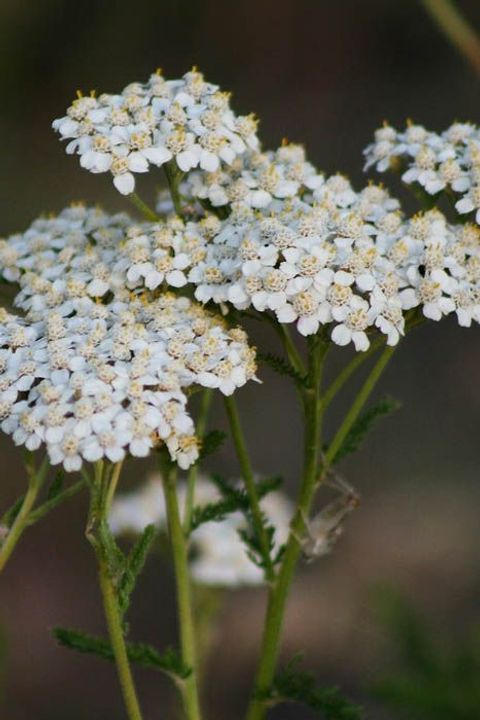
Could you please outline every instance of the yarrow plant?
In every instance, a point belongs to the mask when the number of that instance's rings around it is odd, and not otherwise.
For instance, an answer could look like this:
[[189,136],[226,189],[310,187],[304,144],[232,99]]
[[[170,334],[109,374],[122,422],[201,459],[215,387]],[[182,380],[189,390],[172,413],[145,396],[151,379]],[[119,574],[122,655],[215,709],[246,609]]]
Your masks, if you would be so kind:
[[[393,170],[422,198],[423,208],[409,217],[384,186],[371,183],[357,192],[343,175],[324,176],[306,157],[304,147],[286,142],[272,152],[261,147],[254,115],[237,116],[230,106],[230,97],[193,69],[178,80],[166,80],[159,70],[144,83],[131,83],[119,94],[79,95],[53,127],[87,172],[111,174],[115,188],[134,203],[136,216],[77,205],[35,220],[28,229],[0,241],[0,275],[13,289],[13,303],[0,310],[0,428],[26,451],[27,492],[2,516],[0,570],[4,567],[25,529],[67,498],[85,489],[91,495],[86,534],[95,552],[109,638],[59,628],[54,632],[62,645],[115,661],[127,715],[132,720],[143,718],[130,665],[137,663],[165,672],[177,682],[187,720],[205,718],[200,701],[200,668],[207,653],[198,598],[206,588],[216,593],[242,585],[265,585],[268,598],[255,679],[246,720],[262,720],[270,706],[285,701],[302,701],[329,720],[352,720],[362,713],[335,690],[321,688],[293,662],[278,670],[283,618],[294,575],[301,558],[312,561],[332,551],[349,513],[359,505],[357,491],[337,475],[336,463],[357,448],[376,420],[397,406],[387,398],[367,407],[368,400],[400,341],[417,325],[452,315],[465,328],[480,320],[480,129],[457,122],[440,135],[410,123],[403,132],[384,125],[366,150],[366,169]],[[250,381],[260,381],[266,363],[296,387],[304,430],[303,471],[293,500],[286,497],[279,477],[261,478],[252,469],[234,393]],[[169,536],[176,581],[180,650],[161,653],[151,646],[130,641],[125,617],[145,558],[160,536]],[[223,395],[231,440],[238,456],[240,480],[198,471],[225,438],[221,432],[209,429],[209,411],[214,394]],[[363,364],[375,358],[334,433],[326,438],[323,419],[337,395]],[[127,494],[117,493],[126,460],[156,456],[159,473]],[[150,206],[135,192],[138,173],[157,172],[162,167],[168,186]],[[262,322],[278,339],[281,354],[274,354],[265,331],[265,347],[252,348],[245,328],[247,323]],[[335,352],[346,360],[328,386],[323,382],[325,364]],[[320,487],[334,495],[314,513]],[[57,469],[46,491],[51,466]]]

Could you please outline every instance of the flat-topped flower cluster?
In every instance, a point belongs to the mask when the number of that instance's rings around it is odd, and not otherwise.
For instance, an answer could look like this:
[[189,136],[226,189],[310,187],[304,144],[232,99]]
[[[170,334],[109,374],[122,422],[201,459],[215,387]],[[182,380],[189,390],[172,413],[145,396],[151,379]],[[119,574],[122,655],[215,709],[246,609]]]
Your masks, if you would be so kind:
[[[32,450],[44,442],[53,463],[63,462],[66,469],[79,469],[83,460],[121,460],[125,454],[144,455],[163,442],[181,467],[188,467],[199,456],[193,423],[187,409],[187,393],[192,385],[215,388],[228,395],[255,376],[255,358],[244,331],[234,325],[242,312],[271,314],[279,323],[292,324],[306,337],[326,327],[334,343],[365,351],[375,336],[394,346],[405,332],[407,313],[416,310],[434,321],[454,312],[461,326],[480,320],[480,226],[475,222],[453,224],[437,208],[406,218],[398,202],[381,186],[370,184],[358,193],[343,175],[324,176],[310,163],[302,146],[284,142],[275,152],[262,149],[253,116],[235,116],[227,96],[195,70],[172,82],[155,72],[145,84],[132,83],[117,95],[80,96],[53,126],[69,143],[66,150],[80,155],[81,165],[92,172],[112,172],[116,188],[127,195],[134,190],[134,174],[164,164],[175,196],[173,205],[161,194],[158,220],[136,221],[124,213],[110,215],[99,209],[73,205],[54,217],[38,218],[27,231],[0,241],[0,275],[19,286],[14,302],[24,316],[5,314],[1,331],[0,404],[3,430]],[[383,171],[395,161],[404,163],[404,182],[421,184],[428,193],[453,192],[458,213],[476,212],[480,172],[479,129],[457,123],[440,135],[411,124],[401,133],[386,125],[376,132],[374,143],[366,149],[367,165]]]
[[429,195],[435,195],[443,191],[449,192],[454,201],[457,212],[461,214],[476,212],[476,222],[480,224],[480,129],[469,123],[455,123],[440,134],[428,130],[422,126],[409,123],[404,131],[399,131],[387,124],[375,132],[374,141],[365,149],[366,169],[373,166],[380,172],[398,166],[402,172],[402,180],[408,184],[418,183]]
[[53,125],[63,139],[69,140],[66,152],[79,154],[81,166],[94,173],[110,172],[115,186],[123,195],[132,193],[135,186],[135,174],[148,172],[150,165],[160,166],[173,159],[181,171],[186,172],[197,167],[210,172],[218,170],[222,165],[232,163],[236,157],[258,146],[256,119],[252,115],[236,117],[229,105],[229,94],[219,90],[218,86],[206,82],[201,74],[194,69],[178,80],[166,80],[159,70],[151,76],[146,83],[131,83],[119,94],[103,93],[97,97],[79,95],[68,109],[66,116],[54,121]]

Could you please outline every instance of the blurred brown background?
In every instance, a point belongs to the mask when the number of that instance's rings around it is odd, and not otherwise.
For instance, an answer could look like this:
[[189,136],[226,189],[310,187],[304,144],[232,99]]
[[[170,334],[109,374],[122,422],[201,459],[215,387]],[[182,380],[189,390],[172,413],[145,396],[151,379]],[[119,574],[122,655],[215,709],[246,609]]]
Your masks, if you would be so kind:
[[[77,88],[116,91],[132,80],[143,80],[158,65],[172,78],[197,64],[210,80],[234,91],[234,106],[241,112],[255,111],[261,117],[261,133],[266,146],[275,147],[284,137],[305,143],[311,160],[323,170],[348,172],[357,185],[363,183],[361,150],[384,117],[397,124],[409,117],[438,131],[456,119],[479,122],[480,83],[470,68],[439,32],[417,0],[255,0],[217,1],[89,0],[2,0],[0,7],[0,213],[2,234],[22,229],[42,210],[59,210],[73,198],[102,203],[108,208],[121,207],[122,200],[107,178],[86,173],[66,153],[49,127],[52,119],[63,114]],[[359,456],[344,465],[345,476],[361,491],[362,503],[333,557],[303,569],[291,599],[285,636],[285,658],[301,649],[320,682],[340,684],[350,696],[370,709],[370,718],[392,717],[369,699],[365,689],[387,665],[395,649],[376,623],[371,587],[383,582],[401,589],[427,617],[440,636],[456,637],[480,619],[479,506],[480,329],[460,330],[452,320],[424,327],[401,346],[381,386],[403,401],[403,409],[375,433]],[[101,632],[103,625],[91,551],[83,537],[86,498],[72,501],[26,535],[0,582],[0,624],[2,639],[2,720],[114,720],[123,716],[112,666],[57,648],[48,631],[56,623]],[[217,720],[240,719],[253,668],[264,599],[262,590],[241,590],[227,598],[213,652],[208,692],[211,717]],[[264,384],[239,393],[253,457],[259,472],[282,472],[292,493],[299,471],[300,430],[294,396],[277,377],[263,371]],[[131,614],[134,638],[163,646],[175,643],[175,614],[169,566],[152,558],[138,589]],[[137,673],[146,718],[173,718],[173,693],[165,680],[145,671]],[[2,465],[1,506],[5,507],[23,490],[20,454],[3,438],[0,443]],[[214,469],[233,474],[238,470],[228,445],[212,463]],[[480,4],[474,0],[459,3],[475,26],[480,28]],[[274,718],[310,718],[305,710],[281,708]],[[215,426],[223,424],[222,407],[217,405]],[[140,188],[147,197],[154,185],[144,181]],[[138,475],[139,467],[132,464],[126,475]]]

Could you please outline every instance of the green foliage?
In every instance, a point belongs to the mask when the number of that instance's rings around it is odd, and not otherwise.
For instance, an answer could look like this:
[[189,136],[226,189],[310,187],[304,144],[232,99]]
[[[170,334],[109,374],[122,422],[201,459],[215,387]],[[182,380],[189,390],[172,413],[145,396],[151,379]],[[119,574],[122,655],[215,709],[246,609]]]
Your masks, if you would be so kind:
[[148,525],[143,532],[130,551],[127,557],[124,557],[123,570],[117,588],[117,593],[119,609],[123,616],[126,612],[130,604],[130,599],[134,589],[140,573],[143,568],[150,548],[156,534],[156,529],[154,525]]
[[212,430],[205,435],[202,439],[200,452],[197,462],[202,462],[207,456],[216,452],[223,444],[226,438],[226,433],[218,430]]
[[275,677],[271,690],[260,697],[271,705],[286,702],[295,702],[308,706],[326,720],[360,720],[363,714],[360,708],[341,696],[337,688],[322,688],[317,686],[313,675],[297,670],[301,658],[297,656],[282,670]]
[[[127,653],[130,662],[149,668],[161,671],[171,676],[177,680],[185,680],[191,673],[191,669],[186,666],[177,652],[170,648],[161,654],[156,649],[149,645],[141,643],[127,643]],[[52,632],[57,641],[64,647],[83,653],[90,654],[109,661],[114,661],[114,655],[110,640],[79,631],[63,628],[55,627]]]
[[294,379],[296,383],[302,386],[306,386],[307,378],[298,372],[291,364],[288,360],[279,356],[269,353],[259,353],[257,356],[258,360],[268,365],[276,372],[281,375],[288,376]]
[[[240,512],[245,516],[247,523],[247,528],[239,531],[240,537],[247,547],[248,554],[251,560],[260,567],[264,568],[270,564],[270,559],[265,556],[264,548],[255,530],[248,493],[245,489],[232,486],[229,482],[219,475],[213,475],[211,479],[217,487],[221,495],[221,500],[194,508],[192,515],[191,532],[206,522],[218,522],[224,520],[226,516],[235,512]],[[256,489],[259,500],[280,486],[282,480],[278,475],[260,480],[256,484]],[[274,528],[268,524],[266,516],[262,513],[262,521],[265,528],[268,541],[269,557],[274,547]],[[282,547],[272,561],[277,564],[283,551]]]
[[380,596],[382,623],[389,632],[398,651],[400,668],[395,668],[391,675],[376,683],[372,689],[373,695],[382,701],[400,718],[407,720],[477,720],[479,716],[480,700],[480,629],[475,629],[468,638],[449,650],[438,643],[438,634],[434,637],[432,632],[411,606],[395,592],[384,590]]
[[343,443],[337,452],[333,461],[334,465],[348,455],[357,451],[369,433],[380,419],[391,414],[400,408],[401,404],[396,400],[390,397],[386,397],[381,399],[374,405],[361,414],[351,428],[346,437]]
[[[214,521],[218,522],[224,520],[226,516],[235,512],[239,511],[243,513],[248,513],[250,506],[248,495],[244,489],[234,487],[227,481],[219,475],[213,475],[211,479],[217,487],[222,497],[221,500],[201,506],[195,507],[192,516],[191,529],[192,531],[204,523]],[[269,493],[278,488],[281,483],[281,478],[276,476],[264,479],[256,483],[257,493],[260,499]]]

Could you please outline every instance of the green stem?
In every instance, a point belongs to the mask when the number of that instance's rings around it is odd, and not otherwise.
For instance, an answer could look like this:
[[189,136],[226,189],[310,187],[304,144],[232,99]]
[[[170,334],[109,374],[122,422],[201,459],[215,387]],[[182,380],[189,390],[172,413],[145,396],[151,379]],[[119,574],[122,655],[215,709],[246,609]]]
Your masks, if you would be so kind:
[[457,47],[460,51],[471,64],[476,72],[480,75],[480,39],[475,30],[457,8],[452,0],[420,0],[427,11],[450,42]]
[[380,338],[372,343],[366,352],[356,352],[355,356],[352,360],[337,376],[332,382],[323,396],[320,402],[324,413],[335,397],[354,373],[380,346],[384,344],[384,338]]
[[107,564],[100,556],[98,560],[98,571],[99,583],[103,599],[104,610],[108,631],[114,654],[117,671],[125,706],[129,720],[143,720],[128,659],[122,625],[115,592]]
[[364,383],[360,391],[332,440],[325,455],[325,462],[327,466],[333,462],[337,453],[351,428],[357,418],[375,386],[378,380],[392,356],[396,347],[386,346]]
[[30,524],[31,514],[48,469],[48,461],[46,457],[42,464],[37,471],[34,466],[27,466],[28,476],[28,487],[19,511],[12,525],[0,550],[0,572],[3,570],[12,553],[28,525]]
[[289,361],[296,371],[303,375],[305,372],[305,368],[303,360],[292,339],[288,328],[286,325],[277,322],[279,333],[282,339]]
[[141,199],[139,195],[135,193],[131,193],[131,194],[127,196],[136,208],[143,216],[147,221],[155,222],[159,220],[158,215]]
[[182,658],[186,665],[190,667],[192,672],[182,683],[180,687],[184,704],[185,713],[188,720],[200,720],[201,716],[199,700],[197,676],[195,625],[194,624],[191,585],[189,574],[187,542],[182,526],[180,517],[176,485],[176,468],[170,462],[163,472],[163,481],[168,520],[171,547],[175,571],[178,617]]
[[253,527],[259,541],[265,566],[265,577],[268,582],[273,582],[275,574],[270,554],[270,546],[267,532],[263,520],[260,502],[248,453],[242,429],[239,415],[236,403],[233,396],[229,396],[225,398],[225,405],[233,440],[243,479],[248,496],[252,515]]
[[163,165],[175,211],[181,217],[183,212],[179,187],[181,180],[183,176],[183,172],[179,169],[174,160],[173,160]]
[[[195,495],[195,488],[198,476],[199,464],[197,461],[189,470],[187,478],[187,485],[184,512],[184,521],[183,525],[185,534],[188,535],[190,531],[192,514],[194,505]],[[213,398],[213,391],[210,389],[205,389],[202,393],[199,411],[196,423],[196,434],[201,442],[205,435],[208,416]]]
[[120,461],[113,466],[111,477],[108,486],[107,494],[106,499],[106,511],[108,515],[118,484],[123,464],[123,461]]
[[320,441],[321,412],[319,410],[319,389],[325,348],[320,355],[318,347],[311,350],[310,365],[311,384],[303,393],[303,401],[305,428],[304,453],[304,467],[302,481],[295,515],[292,521],[290,533],[280,569],[275,582],[269,589],[266,617],[261,647],[260,661],[255,681],[254,694],[247,713],[247,720],[263,720],[266,709],[262,696],[269,690],[274,676],[279,650],[281,632],[286,604],[296,565],[300,555],[301,549],[298,539],[304,531],[304,518],[309,514],[317,483],[317,470]]
[[127,653],[121,614],[119,609],[116,591],[112,578],[112,572],[109,566],[105,535],[101,528],[102,524],[108,529],[108,518],[109,500],[111,500],[121,467],[121,462],[112,467],[100,461],[95,463],[93,483],[91,485],[91,500],[87,536],[94,549],[97,559],[99,584],[102,596],[105,616],[108,632],[112,647],[119,681],[127,714],[129,720],[142,720],[142,716]]

